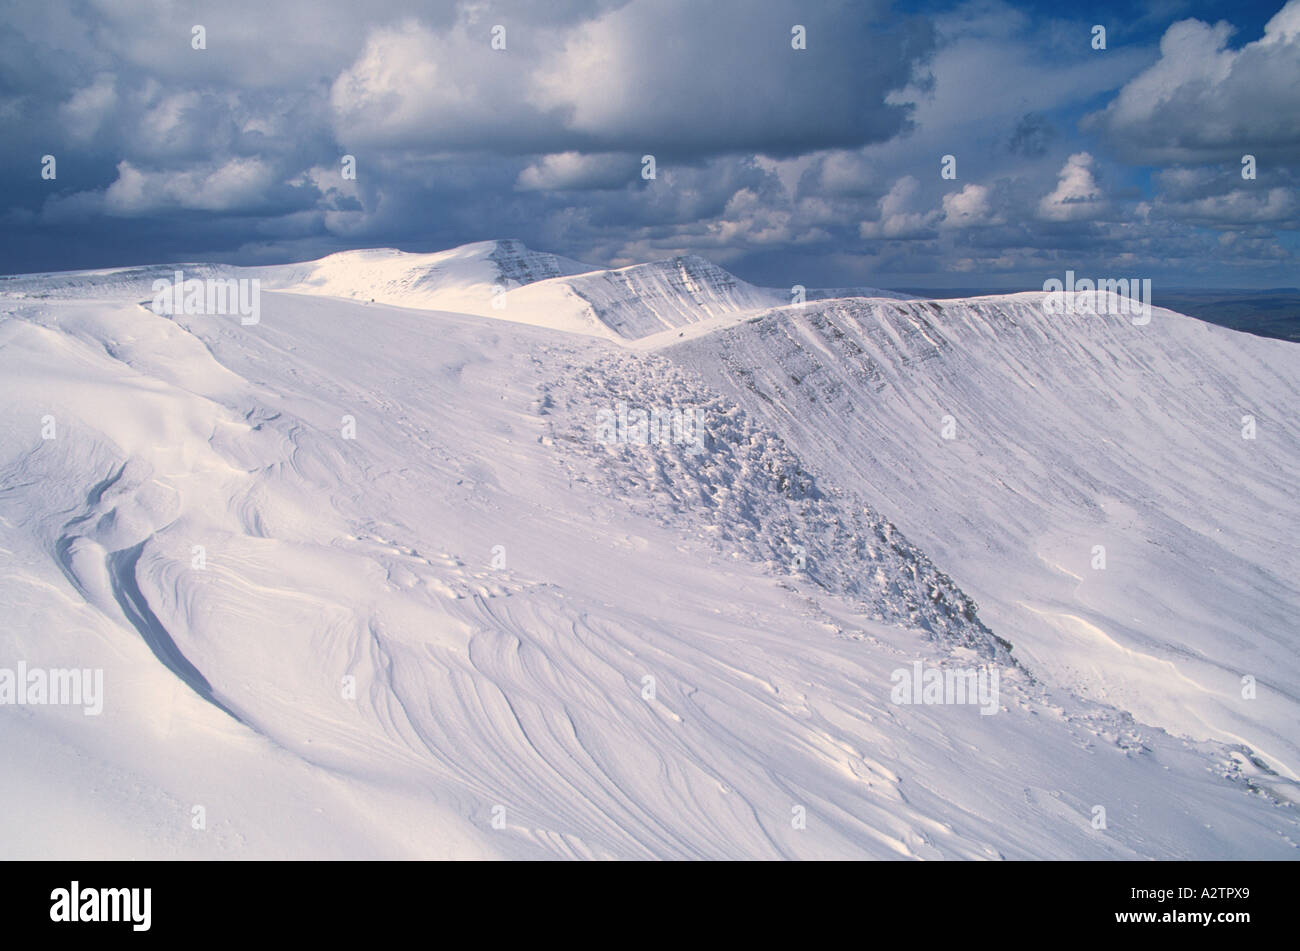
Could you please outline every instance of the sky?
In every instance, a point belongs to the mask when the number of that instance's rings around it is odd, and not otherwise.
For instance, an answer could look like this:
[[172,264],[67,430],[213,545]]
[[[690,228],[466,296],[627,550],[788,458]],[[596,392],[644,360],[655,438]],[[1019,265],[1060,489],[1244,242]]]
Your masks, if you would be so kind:
[[501,237],[607,268],[695,252],[760,285],[1033,288],[1072,269],[1082,278],[1148,278],[1162,288],[1300,286],[1300,3],[1006,3],[1001,0],[903,5],[874,0],[548,0],[544,2],[272,0],[170,3],[153,0],[0,0],[0,274],[169,262],[284,263],[367,246],[426,252]]

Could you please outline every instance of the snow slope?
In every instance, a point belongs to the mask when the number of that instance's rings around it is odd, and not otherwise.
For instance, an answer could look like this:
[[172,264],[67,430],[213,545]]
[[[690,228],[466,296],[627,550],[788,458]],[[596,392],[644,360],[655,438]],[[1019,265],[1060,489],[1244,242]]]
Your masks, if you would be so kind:
[[388,250],[342,252],[308,264],[239,271],[240,275],[262,275],[268,288],[300,293],[478,315],[615,340],[634,340],[690,325],[762,311],[789,301],[789,294],[748,284],[701,258],[687,256],[611,270],[594,269],[565,258],[529,250],[517,241],[484,242],[426,256]]
[[479,242],[432,254],[414,254],[391,249],[376,249],[340,252],[315,261],[300,264],[251,269],[237,269],[239,276],[260,277],[268,288],[411,307],[477,313],[492,310],[492,297],[515,287],[559,276],[590,271],[591,267],[557,255],[532,251],[515,239]]
[[[194,263],[0,277],[0,297],[41,299],[85,297],[116,300],[151,299],[154,280],[172,281],[178,269],[186,279],[257,279],[265,290],[476,315],[620,341],[636,341],[685,328],[697,334],[791,301],[788,291],[753,286],[698,256],[689,255],[612,270],[597,269],[562,256],[531,250],[516,238],[479,242],[435,253],[421,254],[389,249],[367,249],[335,253],[315,261],[258,267],[241,267]],[[809,290],[809,300],[869,289]],[[896,299],[894,292],[874,291],[874,295]]]
[[[984,585],[988,575],[956,560],[962,535],[936,546],[912,499],[873,488],[903,480],[787,423],[785,412],[707,361],[754,338],[755,374],[775,373],[777,346],[817,312],[775,311],[751,323],[719,306],[691,324],[690,292],[603,325],[642,335],[634,346],[538,326],[549,314],[510,303],[507,319],[373,303],[351,285],[264,292],[258,325],[218,316],[158,316],[145,307],[150,270],[131,276],[31,277],[0,292],[0,609],[8,619],[0,665],[102,668],[107,699],[101,717],[59,705],[0,707],[0,816],[0,856],[81,857],[1295,857],[1298,829],[1286,782],[1260,768],[1243,740],[1180,738],[1131,717],[1126,693],[1100,699],[1058,672],[1049,643],[990,622],[1010,599],[1005,583],[976,609],[962,575]],[[890,674],[916,661],[1001,671],[997,714],[968,705],[895,705]],[[621,404],[702,412],[705,445],[602,443],[598,420]],[[833,425],[809,400],[808,428]],[[883,302],[834,302],[828,308],[878,308]]]
[[[1004,297],[901,303],[838,301],[781,310],[684,345],[674,355],[777,431],[817,474],[852,488],[891,517],[974,597],[991,627],[1016,645],[1018,657],[1036,673],[1183,735],[1246,743],[1279,774],[1294,780],[1300,770],[1300,555],[1292,537],[1300,515],[1293,477],[1300,465],[1294,409],[1300,402],[1300,349],[1156,309],[1149,324],[1136,326],[1127,315],[1046,314],[1039,293]],[[1242,697],[1242,676],[1257,679],[1257,697]],[[1257,438],[1242,438],[1245,415],[1256,418]],[[952,417],[954,439],[943,439],[943,418]],[[1104,547],[1105,567],[1097,567],[1095,545]]]
[[623,268],[552,279],[523,287],[508,295],[508,315],[573,313],[576,317],[571,327],[614,339],[635,340],[686,326],[763,310],[789,301],[788,293],[752,286],[698,256],[691,255]]
[[634,340],[689,325],[758,312],[790,301],[787,292],[752,286],[698,256],[685,256],[612,270],[597,269],[560,256],[529,249],[512,239],[476,243],[434,254],[414,254],[388,249],[340,252],[309,263],[258,268],[227,268],[224,273],[237,277],[258,277],[267,289],[483,316],[616,340]]

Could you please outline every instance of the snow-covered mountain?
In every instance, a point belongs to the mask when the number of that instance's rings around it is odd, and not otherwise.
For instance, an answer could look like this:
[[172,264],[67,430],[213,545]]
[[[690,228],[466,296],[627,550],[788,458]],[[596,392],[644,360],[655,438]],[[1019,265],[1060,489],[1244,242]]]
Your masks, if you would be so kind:
[[789,301],[789,294],[750,285],[698,256],[687,256],[611,270],[601,270],[555,255],[532,251],[515,239],[477,243],[435,254],[411,254],[389,249],[342,252],[307,264],[239,270],[247,276],[260,276],[268,288],[300,293],[486,316],[612,339],[636,339],[703,321],[763,310]]
[[[1300,551],[1291,540],[1300,510],[1294,486],[1300,451],[1292,409],[1300,403],[1300,350],[1157,309],[1147,324],[1124,315],[1046,314],[1039,293],[969,300],[916,302],[844,301],[783,310],[683,346],[674,357],[761,418],[820,476],[852,488],[891,517],[983,606],[982,614],[1035,673],[1184,735],[1244,742],[1285,778],[1300,778]],[[1241,695],[1246,675],[1258,681],[1254,700]]]
[[261,278],[267,287],[281,290],[435,310],[450,310],[471,313],[490,312],[494,297],[513,288],[539,281],[593,270],[587,265],[554,254],[532,251],[516,239],[477,242],[446,251],[427,254],[408,253],[392,249],[376,249],[341,252],[303,264],[239,270],[242,275]]
[[593,332],[621,339],[636,340],[691,325],[730,319],[736,315],[761,311],[789,301],[789,295],[748,284],[702,258],[692,255],[618,269],[561,277],[531,285],[512,292],[508,300],[509,310],[526,313],[575,311]]
[[[693,257],[604,272],[502,241],[430,255],[365,250],[272,269],[184,265],[186,275],[262,279],[261,318],[152,312],[150,285],[173,266],[19,277],[0,283],[0,595],[8,622],[0,668],[103,670],[103,713],[38,703],[0,705],[0,803],[0,855],[33,857],[1296,857],[1294,765],[1295,552],[1278,547],[1298,505],[1285,490],[1296,447],[1283,413],[1300,380],[1296,349],[1157,311],[1149,326],[1047,317],[1030,297],[934,302],[838,299],[798,306]],[[1000,675],[991,705],[896,703],[899,676],[914,666]],[[1257,676],[1258,698],[1234,703],[1230,681]],[[1259,419],[1258,439],[1232,443],[1246,412]],[[1091,574],[1092,545],[1106,545],[1107,568]],[[956,439],[942,439],[943,415],[955,417]]]

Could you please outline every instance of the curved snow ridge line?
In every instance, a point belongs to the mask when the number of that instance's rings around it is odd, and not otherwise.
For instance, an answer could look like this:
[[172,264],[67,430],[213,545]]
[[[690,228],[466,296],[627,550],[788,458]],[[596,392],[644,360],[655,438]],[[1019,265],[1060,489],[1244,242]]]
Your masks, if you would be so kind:
[[510,301],[526,307],[532,299],[547,294],[555,284],[562,284],[582,301],[591,317],[621,339],[636,340],[665,330],[677,328],[726,315],[737,315],[769,308],[785,298],[780,292],[748,284],[702,258],[690,255],[668,260],[556,279],[552,282],[544,282],[514,293]]
[[[217,698],[210,683],[186,657],[141,590],[136,575],[136,568],[149,537],[127,548],[106,552],[97,540],[72,531],[83,524],[96,534],[102,521],[113,518],[117,509],[111,508],[106,512],[97,511],[108,492],[122,485],[128,463],[123,463],[86,493],[86,513],[68,521],[52,549],[55,562],[76,591],[89,603],[103,611],[109,609],[102,596],[104,580],[121,615],[136,631],[162,665],[199,696],[239,722],[243,722],[237,714]],[[87,578],[88,570],[95,578]]]
[[81,536],[65,535],[58,539],[54,551],[55,561],[75,590],[89,603],[104,609],[104,605],[97,595],[97,585],[87,579],[85,558],[102,555],[102,565],[113,600],[124,619],[139,635],[162,665],[196,694],[238,722],[245,722],[216,696],[211,685],[203,675],[184,655],[163,623],[154,612],[138,584],[136,569],[146,542],[119,551],[104,553],[99,545]]
[[159,661],[197,694],[237,721],[243,723],[242,719],[216,696],[211,685],[199,670],[185,657],[164,625],[151,608],[137,581],[136,569],[146,542],[141,542],[131,548],[111,553],[108,558],[107,565],[113,593],[124,616],[139,633]]
[[497,239],[488,258],[496,265],[498,277],[506,286],[522,286],[554,278],[588,272],[594,269],[578,261],[547,252],[536,251],[528,248],[519,239]]

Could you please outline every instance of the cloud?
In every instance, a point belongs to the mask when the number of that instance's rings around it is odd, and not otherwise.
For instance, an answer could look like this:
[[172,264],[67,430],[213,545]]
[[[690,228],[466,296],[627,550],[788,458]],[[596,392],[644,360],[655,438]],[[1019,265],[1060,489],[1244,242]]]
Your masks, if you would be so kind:
[[99,73],[91,84],[78,89],[59,109],[60,118],[72,139],[79,142],[85,142],[94,138],[100,127],[117,105],[116,79],[112,73]]
[[1117,148],[1140,160],[1162,165],[1231,159],[1246,153],[1265,153],[1275,158],[1300,159],[1300,51],[1300,0],[1291,0],[1265,24],[1263,37],[1236,50],[1227,47],[1234,27],[1222,21],[1212,26],[1192,18],[1171,25],[1160,42],[1160,60],[1128,83],[1105,109],[1090,116],[1086,126],[1103,131]]
[[876,193],[878,173],[869,159],[860,151],[834,150],[816,156],[813,163],[805,171],[800,187],[816,193],[828,195],[860,195]]
[[918,198],[921,183],[910,174],[896,181],[879,203],[879,220],[862,222],[859,229],[860,237],[867,238],[910,239],[933,237],[935,224],[941,213],[937,210],[920,210]]
[[521,172],[516,181],[516,189],[523,191],[566,191],[622,188],[640,179],[641,167],[640,157],[626,154],[586,154],[570,151],[563,153],[544,155]]
[[143,171],[124,161],[118,164],[118,177],[104,193],[104,209],[107,214],[119,216],[137,216],[168,209],[185,209],[211,211],[232,211],[259,206],[265,202],[272,179],[271,168],[257,159],[232,159],[224,164],[205,170],[194,169],[183,171]]
[[1094,163],[1093,156],[1085,151],[1070,156],[1060,171],[1056,188],[1049,194],[1043,197],[1038,206],[1038,213],[1044,219],[1054,221],[1079,221],[1096,217],[1104,208],[1104,199],[1091,170]]
[[992,211],[989,200],[989,189],[981,185],[971,183],[964,186],[960,192],[946,194],[943,199],[944,224],[948,227],[960,228],[989,223],[992,217]]
[[[787,0],[755,5],[741,0],[631,0],[562,27],[499,15],[499,24],[473,4],[460,7],[455,24],[436,28],[415,17],[370,31],[361,54],[336,77],[329,92],[335,132],[342,141],[357,145],[437,149],[486,148],[516,153],[623,152],[692,159],[712,155],[745,152],[790,156],[826,148],[882,141],[906,129],[910,105],[885,101],[889,92],[905,85],[933,45],[925,20],[891,14],[887,0],[808,6]],[[796,23],[807,28],[808,50],[792,49],[791,28]],[[492,49],[492,28],[503,26],[506,49]]]
[[[772,155],[793,155],[831,147],[882,141],[906,129],[909,105],[886,102],[889,91],[903,87],[934,45],[927,22],[893,14],[884,0],[862,0],[811,6],[786,0],[756,4],[739,0],[715,0],[704,5],[690,0],[630,0],[586,22],[570,34],[532,76],[529,98],[539,108],[564,115],[566,129],[607,147],[679,155],[715,154],[743,150]],[[806,28],[807,50],[792,49],[792,23]]]
[[1216,230],[1239,228],[1250,230],[1265,226],[1283,230],[1300,230],[1300,190],[1295,169],[1269,166],[1258,179],[1242,179],[1240,166],[1234,163],[1215,166],[1180,166],[1160,170],[1153,178],[1160,189],[1152,201],[1144,203],[1144,210],[1149,215]]
[[1251,225],[1268,224],[1294,229],[1300,226],[1300,198],[1294,188],[1275,187],[1265,191],[1238,188],[1225,193],[1180,201],[1159,200],[1155,203],[1154,210],[1167,216],[1212,227],[1239,227]]
[[[510,49],[511,32],[506,31],[507,50],[492,50],[491,23],[481,22],[466,12],[454,26],[439,31],[414,18],[370,31],[361,54],[333,80],[329,95],[334,131],[340,141],[352,147],[412,147],[436,152],[469,148],[526,151],[556,151],[558,124],[529,106],[523,99],[521,80],[526,79],[528,50]],[[515,30],[516,48],[528,32]]]
[[[1129,253],[1156,275],[1159,262],[1177,276],[1259,265],[1290,277],[1296,248],[1296,160],[1267,139],[1294,133],[1294,0],[1255,43],[1232,49],[1227,26],[1128,20],[1104,54],[1089,49],[1087,22],[1043,17],[999,0],[963,0],[916,17],[881,0],[715,0],[386,0],[381,10],[341,0],[235,0],[197,12],[148,0],[44,0],[0,12],[0,120],[0,216],[7,222],[5,268],[20,270],[171,260],[291,260],[362,245],[427,250],[506,235],[598,265],[693,252],[731,265],[745,278],[782,284],[877,284],[954,271],[1026,273]],[[1236,143],[1209,165],[1199,109],[1214,127],[1230,118],[1252,135],[1260,179],[1242,181]],[[58,181],[39,179],[36,158],[57,154]],[[1158,173],[1117,159],[1138,160],[1169,146]],[[959,181],[940,179],[940,155],[958,156]],[[208,49],[192,50],[189,31],[196,18],[207,28]],[[645,153],[657,156],[658,178],[639,178]],[[795,23],[807,27],[807,50],[789,45]],[[339,175],[344,153],[357,157],[357,179]],[[506,26],[507,49],[492,50],[492,27]],[[1241,99],[1253,82],[1261,102]]]

